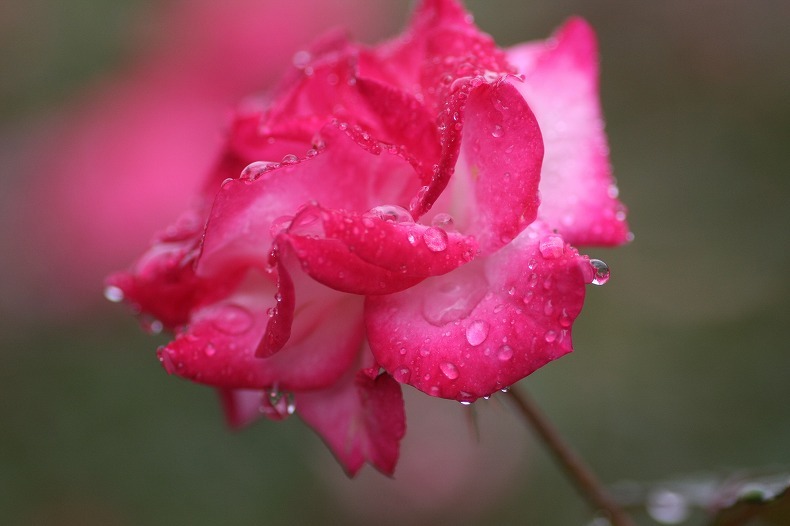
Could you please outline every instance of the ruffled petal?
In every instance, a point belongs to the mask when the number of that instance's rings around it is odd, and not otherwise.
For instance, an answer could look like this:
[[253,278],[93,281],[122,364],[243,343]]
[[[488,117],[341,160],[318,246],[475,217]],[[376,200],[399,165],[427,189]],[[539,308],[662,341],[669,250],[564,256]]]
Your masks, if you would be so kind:
[[585,280],[589,262],[559,237],[535,226],[531,227],[512,242],[488,258],[475,261],[444,276],[429,279],[406,291],[392,295],[367,297],[365,313],[368,338],[375,358],[397,381],[410,384],[429,395],[465,401],[472,401],[515,383],[547,363],[571,351],[571,325],[583,305]]
[[358,294],[383,294],[399,291],[414,285],[426,277],[443,274],[473,259],[477,252],[477,245],[473,238],[439,228],[414,223],[406,210],[396,206],[380,206],[365,214],[353,214],[335,210],[327,210],[315,205],[308,205],[298,214],[286,232],[278,236],[278,246],[289,245],[300,261],[304,271],[320,282],[337,290]]
[[[391,153],[342,122],[322,128],[321,136],[325,146],[320,152],[312,151],[300,159],[292,158],[288,165],[249,167],[249,180],[238,179],[226,181],[217,195],[209,219],[197,268],[198,275],[214,275],[240,267],[263,266],[268,259],[274,237],[282,226],[282,217],[292,218],[304,204],[317,201],[326,207],[363,213],[380,203],[404,204],[419,189],[419,180],[409,162],[397,153]],[[330,172],[334,177],[325,177]]]
[[545,143],[545,155],[540,186],[542,201],[538,217],[562,234],[570,243],[586,245],[619,245],[629,240],[629,230],[625,220],[625,208],[617,198],[617,188],[612,177],[607,143],[599,100],[598,77],[598,51],[594,32],[584,20],[577,18],[570,20],[551,38],[544,43],[531,43],[512,48],[507,56],[525,77],[525,82],[516,84],[538,118]]
[[136,312],[143,314],[141,321],[151,329],[163,329],[174,330],[188,322],[190,314],[197,307],[220,299],[230,294],[243,276],[238,272],[230,272],[220,278],[198,277],[193,266],[198,252],[203,223],[198,212],[189,212],[154,239],[151,247],[133,266],[130,271],[115,273],[106,280],[106,294],[112,300],[123,300],[131,305]]
[[384,474],[392,475],[398,458],[400,441],[405,433],[405,413],[400,385],[387,374],[382,374],[374,379],[363,372],[346,375],[345,379],[326,390],[306,393],[297,393],[295,398],[297,414],[322,437],[349,476],[354,476],[366,461]]
[[334,292],[318,284],[314,284],[315,289],[302,290],[289,340],[280,352],[268,358],[257,358],[255,354],[269,320],[269,308],[274,307],[275,286],[265,278],[251,276],[236,293],[226,299],[195,311],[188,326],[177,335],[176,339],[158,351],[160,360],[168,372],[201,383],[228,389],[266,389],[275,386],[285,391],[322,388],[332,384],[354,363],[364,334],[361,298]]

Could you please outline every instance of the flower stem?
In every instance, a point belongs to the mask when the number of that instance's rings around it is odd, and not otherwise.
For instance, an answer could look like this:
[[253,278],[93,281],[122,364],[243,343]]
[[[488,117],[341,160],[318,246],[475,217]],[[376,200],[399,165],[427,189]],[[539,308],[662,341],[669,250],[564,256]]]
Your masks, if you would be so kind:
[[634,526],[633,521],[611,497],[597,478],[580,457],[576,454],[562,437],[554,426],[531,399],[527,394],[511,389],[509,393],[511,398],[518,409],[551,452],[554,458],[558,462],[579,492],[593,508],[604,511],[613,526]]

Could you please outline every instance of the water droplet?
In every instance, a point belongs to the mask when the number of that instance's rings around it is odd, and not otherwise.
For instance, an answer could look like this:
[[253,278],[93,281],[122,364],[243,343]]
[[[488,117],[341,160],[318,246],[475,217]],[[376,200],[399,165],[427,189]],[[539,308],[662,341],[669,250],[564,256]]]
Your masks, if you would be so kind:
[[439,367],[441,371],[448,379],[453,380],[457,379],[459,377],[459,373],[457,367],[453,364],[449,362],[442,362]]
[[220,331],[230,335],[238,335],[246,333],[253,326],[253,315],[244,307],[233,304],[226,304],[218,307],[218,312],[214,313],[213,324]]
[[439,326],[462,319],[469,315],[480,302],[488,290],[488,284],[484,277],[471,265],[464,265],[453,272],[450,277],[440,276],[432,279],[432,285],[427,293],[423,297],[423,315],[429,323]]
[[593,271],[593,275],[591,283],[595,285],[603,285],[609,280],[610,274],[610,270],[607,264],[600,260],[596,259],[592,259],[588,261]]
[[489,326],[488,322],[482,320],[478,320],[471,323],[466,330],[466,338],[470,345],[477,346],[483,343],[486,339],[488,335],[490,326]]
[[437,252],[443,251],[447,248],[448,242],[448,235],[444,230],[434,227],[430,227],[423,233],[423,240],[430,251]]
[[437,213],[432,220],[432,226],[439,228],[446,231],[450,231],[454,230],[454,221],[453,217],[449,214],[445,213]]
[[211,357],[215,355],[217,351],[216,347],[214,347],[211,343],[207,343],[207,344],[204,348],[204,354],[209,357]]
[[299,159],[296,155],[292,154],[286,154],[282,159],[281,164],[286,165],[298,163]]
[[258,161],[248,164],[242,171],[239,177],[239,179],[247,181],[253,181],[257,179],[262,175],[281,166],[280,163],[265,161]]
[[414,222],[414,221],[410,213],[405,209],[396,205],[382,205],[373,208],[367,213],[386,221],[398,223],[410,222]]
[[618,197],[619,195],[619,188],[614,184],[613,184],[608,187],[607,192],[608,196],[613,199]]
[[124,297],[124,291],[118,287],[110,285],[104,289],[104,297],[108,300],[115,303],[123,301]]
[[557,334],[554,330],[549,330],[545,333],[544,338],[547,343],[551,343],[555,341],[557,338]]
[[658,522],[664,524],[678,524],[685,521],[688,517],[690,512],[689,508],[689,504],[684,496],[678,493],[668,490],[662,489],[652,492],[648,497],[647,510],[651,517]]
[[491,133],[492,136],[496,138],[501,138],[504,134],[504,130],[502,126],[498,124],[496,125],[495,125]]
[[414,247],[417,243],[417,238],[414,232],[409,232],[407,236],[408,242]]
[[566,309],[562,309],[562,312],[560,316],[559,322],[562,327],[567,328],[571,326],[572,324],[572,320],[570,316],[567,312]]
[[539,249],[543,257],[547,259],[555,259],[561,257],[564,251],[564,241],[560,236],[554,235],[547,235],[539,242]]
[[292,60],[293,65],[297,68],[302,69],[309,63],[312,59],[311,53],[305,50],[302,50],[295,53]]
[[497,354],[497,358],[501,361],[505,362],[510,360],[513,356],[513,349],[507,345],[503,345],[498,349]]
[[406,367],[400,367],[395,371],[393,375],[394,379],[400,383],[408,383],[411,375],[411,371]]
[[544,313],[547,317],[548,316],[552,315],[554,310],[553,305],[551,299],[550,299],[545,302],[544,307]]

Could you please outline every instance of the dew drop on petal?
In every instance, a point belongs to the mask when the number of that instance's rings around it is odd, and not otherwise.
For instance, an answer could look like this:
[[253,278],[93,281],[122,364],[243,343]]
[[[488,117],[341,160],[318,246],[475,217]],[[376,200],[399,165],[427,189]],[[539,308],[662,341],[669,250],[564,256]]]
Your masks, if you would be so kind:
[[431,252],[442,252],[447,248],[448,242],[448,235],[444,230],[434,227],[430,227],[423,233],[423,241]]
[[547,343],[551,343],[555,341],[557,338],[557,334],[554,330],[549,330],[545,333],[544,338]]
[[281,164],[286,165],[298,163],[299,159],[296,155],[292,154],[286,154],[282,159]]
[[459,373],[457,367],[453,363],[447,362],[442,362],[439,367],[441,371],[448,379],[453,380],[457,379],[459,377]]
[[108,300],[115,303],[120,302],[124,299],[124,294],[123,290],[118,287],[110,285],[104,289],[104,297]]
[[504,130],[502,126],[498,124],[497,123],[492,130],[491,135],[496,138],[501,138],[504,134]]
[[503,345],[498,349],[497,354],[497,358],[501,361],[505,362],[510,360],[513,356],[513,349],[508,345]]
[[238,305],[230,304],[226,304],[221,306],[214,316],[213,323],[216,328],[220,331],[230,335],[238,335],[243,334],[250,330],[253,324],[253,316],[246,308]]
[[454,230],[454,221],[453,217],[449,214],[445,213],[437,213],[432,220],[432,226],[439,228],[446,231],[449,230]]
[[591,283],[595,285],[603,285],[609,280],[610,274],[610,270],[607,264],[601,260],[595,259],[591,259],[589,263],[593,271],[593,275]]
[[410,213],[405,209],[396,205],[383,205],[372,208],[368,213],[385,221],[399,223],[410,222],[414,222],[414,221]]
[[204,348],[204,353],[207,357],[211,357],[215,355],[217,351],[216,347],[210,343],[208,343]]
[[554,235],[549,235],[540,240],[539,249],[543,257],[547,259],[556,259],[562,256],[564,251],[564,241],[560,236]]
[[483,343],[486,339],[488,335],[490,326],[489,326],[488,322],[482,320],[478,320],[471,323],[466,330],[466,338],[470,345],[477,346]]

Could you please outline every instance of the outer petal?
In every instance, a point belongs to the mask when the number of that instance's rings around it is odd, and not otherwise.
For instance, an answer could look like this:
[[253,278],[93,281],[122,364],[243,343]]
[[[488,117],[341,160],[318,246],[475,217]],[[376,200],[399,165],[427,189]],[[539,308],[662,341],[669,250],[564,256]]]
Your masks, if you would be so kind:
[[374,379],[361,371],[355,374],[346,375],[345,379],[327,390],[296,394],[296,410],[300,417],[320,435],[349,475],[354,476],[366,461],[385,474],[392,475],[398,458],[400,441],[405,433],[405,417],[403,400],[400,386],[388,374],[382,374]]
[[[313,151],[300,160],[293,158],[292,163],[269,170],[265,167],[261,168],[260,175],[252,180],[232,180],[225,183],[217,196],[207,226],[197,270],[199,275],[212,275],[234,268],[249,266],[261,266],[268,258],[273,237],[279,232],[271,230],[277,219],[293,215],[306,203],[316,201],[329,208],[363,212],[380,203],[402,203],[417,191],[419,182],[412,166],[397,153],[391,154],[376,144],[372,144],[341,123],[323,128],[321,134],[326,147],[317,153]],[[330,172],[334,177],[325,177]]]
[[214,278],[199,277],[195,274],[194,265],[198,250],[203,223],[197,212],[186,214],[157,237],[150,248],[134,265],[130,271],[116,273],[108,278],[106,293],[109,298],[115,300],[122,299],[132,305],[135,310],[144,314],[144,322],[150,325],[157,322],[162,324],[162,328],[173,330],[187,322],[193,309],[199,306],[226,297],[239,282],[242,276],[240,272],[233,272]]
[[525,81],[517,86],[538,118],[545,143],[545,156],[540,186],[542,201],[538,216],[573,244],[616,245],[628,241],[628,227],[625,221],[625,208],[617,199],[617,190],[612,177],[598,91],[598,54],[594,32],[585,21],[577,18],[569,21],[550,39],[542,44],[525,44],[511,49],[507,56],[525,77]]
[[513,384],[547,363],[572,350],[570,328],[581,309],[584,297],[584,268],[589,263],[556,235],[530,228],[511,243],[490,257],[462,267],[444,276],[428,279],[417,286],[397,294],[366,298],[366,325],[371,349],[377,361],[400,382],[407,383],[433,396],[471,401]]
[[363,336],[361,298],[337,293],[317,284],[314,290],[304,290],[297,307],[290,339],[282,351],[268,358],[257,358],[255,353],[270,318],[266,307],[274,305],[274,287],[267,279],[252,277],[231,297],[195,311],[188,327],[178,334],[177,338],[159,351],[159,357],[168,372],[201,383],[229,389],[264,389],[276,386],[285,391],[322,388],[332,384],[350,367],[356,358]]

